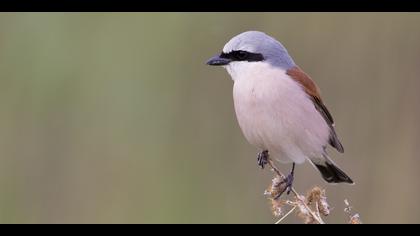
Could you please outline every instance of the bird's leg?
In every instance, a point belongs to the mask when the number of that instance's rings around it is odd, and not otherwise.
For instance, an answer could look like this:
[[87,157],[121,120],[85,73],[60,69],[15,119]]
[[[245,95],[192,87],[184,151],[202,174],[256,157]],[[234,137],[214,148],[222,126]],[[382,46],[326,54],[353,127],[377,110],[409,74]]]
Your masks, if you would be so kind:
[[287,195],[289,195],[292,189],[292,185],[294,180],[294,172],[295,168],[295,164],[293,161],[292,169],[290,173],[286,178],[284,181],[286,182],[287,190]]
[[275,201],[277,199],[287,190],[287,195],[289,195],[292,190],[292,186],[294,178],[294,175],[295,163],[293,163],[292,169],[289,175],[282,180],[278,185],[278,186],[283,185],[282,190],[274,197]]
[[263,150],[262,152],[258,153],[257,158],[257,163],[263,170],[265,166],[268,162],[269,154],[268,155],[268,150]]

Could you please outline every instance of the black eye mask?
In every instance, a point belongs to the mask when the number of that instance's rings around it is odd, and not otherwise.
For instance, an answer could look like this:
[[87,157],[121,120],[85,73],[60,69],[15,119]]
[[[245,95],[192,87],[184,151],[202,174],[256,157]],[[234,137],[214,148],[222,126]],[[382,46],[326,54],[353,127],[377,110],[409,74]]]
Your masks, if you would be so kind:
[[263,61],[264,59],[263,55],[258,53],[253,53],[245,51],[239,50],[237,51],[232,51],[228,53],[226,53],[222,52],[220,56],[222,58],[231,59],[229,60],[236,61],[243,61],[254,62]]

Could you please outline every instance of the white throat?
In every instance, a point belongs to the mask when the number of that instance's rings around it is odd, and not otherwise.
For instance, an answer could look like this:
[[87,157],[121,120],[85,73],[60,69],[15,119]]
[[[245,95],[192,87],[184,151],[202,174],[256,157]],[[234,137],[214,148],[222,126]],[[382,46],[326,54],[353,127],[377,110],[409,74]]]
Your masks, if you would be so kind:
[[257,73],[265,68],[270,67],[269,63],[263,62],[255,62],[239,61],[235,61],[237,62],[232,62],[226,66],[224,66],[227,71],[230,75],[232,80],[235,81],[239,79],[247,77],[252,74]]

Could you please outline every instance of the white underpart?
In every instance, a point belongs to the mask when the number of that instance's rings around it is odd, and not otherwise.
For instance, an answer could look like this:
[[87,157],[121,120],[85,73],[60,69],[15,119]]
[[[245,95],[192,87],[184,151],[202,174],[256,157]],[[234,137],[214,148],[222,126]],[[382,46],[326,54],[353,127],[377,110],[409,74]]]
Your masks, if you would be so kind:
[[302,163],[308,158],[315,160],[321,158],[324,151],[323,147],[327,145],[329,136],[329,128],[323,118],[314,107],[314,105],[299,83],[290,78],[283,69],[274,67],[267,63],[263,62],[235,62],[230,64],[226,67],[234,82],[233,92],[234,104],[238,122],[247,141],[262,150],[269,150],[271,157],[281,162],[286,163],[294,162],[298,163]]

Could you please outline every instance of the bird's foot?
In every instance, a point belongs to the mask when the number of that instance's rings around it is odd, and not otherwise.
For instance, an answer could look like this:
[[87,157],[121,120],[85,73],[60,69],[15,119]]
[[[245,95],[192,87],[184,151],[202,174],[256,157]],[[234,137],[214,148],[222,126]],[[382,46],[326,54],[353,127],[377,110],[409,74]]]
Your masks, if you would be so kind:
[[283,181],[278,184],[280,185],[284,184],[284,190],[278,193],[277,196],[274,197],[274,199],[278,199],[286,190],[286,194],[289,195],[292,190],[294,178],[294,175],[295,163],[293,163],[292,170],[288,175],[287,177],[283,179]]
[[294,180],[294,173],[295,167],[295,163],[293,163],[291,172],[290,173],[286,178],[285,180],[287,188],[287,195],[289,195],[292,189],[292,185]]
[[287,193],[286,191],[287,195],[289,195],[291,191],[293,186],[294,176],[291,172],[285,179],[284,181],[285,181],[286,185]]
[[257,158],[257,162],[258,166],[260,166],[263,170],[265,166],[267,163],[268,165],[268,159],[269,157],[268,150],[263,150],[262,152],[258,153]]

